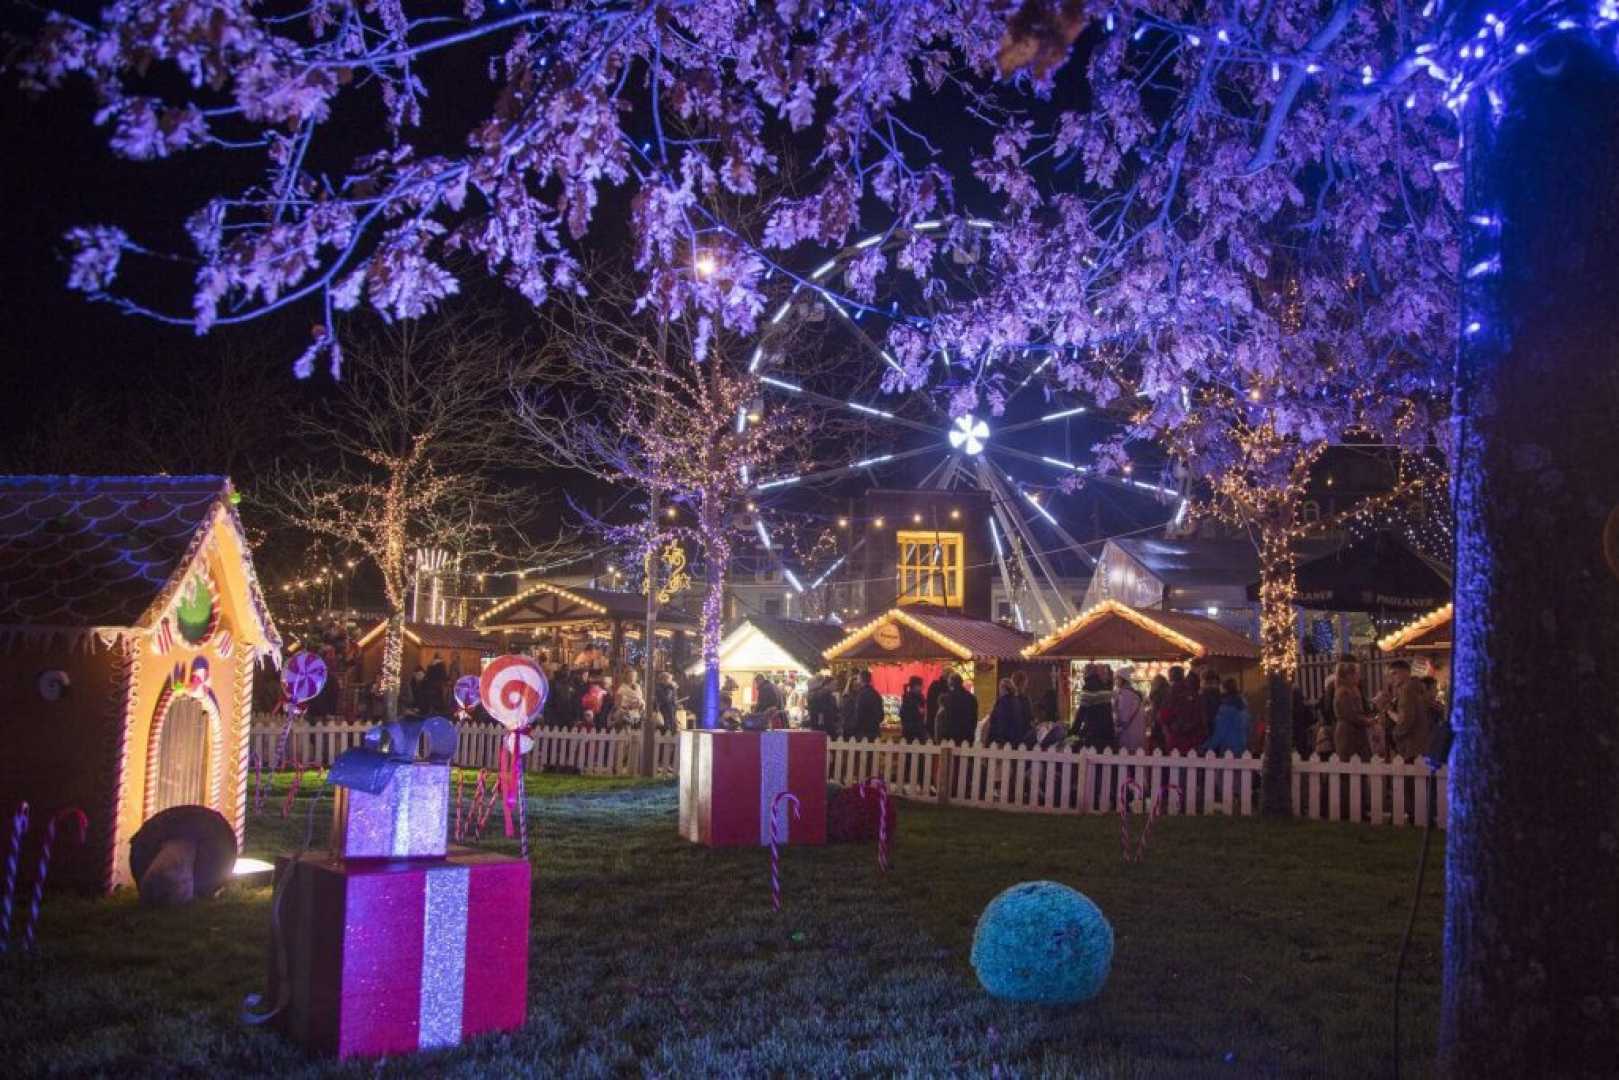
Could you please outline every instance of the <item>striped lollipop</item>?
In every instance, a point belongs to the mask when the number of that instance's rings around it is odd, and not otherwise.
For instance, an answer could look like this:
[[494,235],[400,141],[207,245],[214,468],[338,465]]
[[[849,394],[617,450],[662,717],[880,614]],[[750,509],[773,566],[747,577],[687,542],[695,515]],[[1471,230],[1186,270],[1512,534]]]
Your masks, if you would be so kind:
[[327,670],[324,661],[317,655],[307,650],[296,654],[287,661],[282,672],[282,682],[288,700],[295,705],[302,705],[319,695],[327,679]]
[[480,699],[492,718],[509,729],[515,730],[526,726],[540,713],[548,694],[548,684],[544,673],[536,662],[525,656],[507,655],[493,661],[483,670],[479,683]]
[[459,678],[455,683],[452,691],[454,700],[460,708],[460,713],[469,715],[473,707],[477,705],[480,699],[480,677],[475,675],[467,675]]

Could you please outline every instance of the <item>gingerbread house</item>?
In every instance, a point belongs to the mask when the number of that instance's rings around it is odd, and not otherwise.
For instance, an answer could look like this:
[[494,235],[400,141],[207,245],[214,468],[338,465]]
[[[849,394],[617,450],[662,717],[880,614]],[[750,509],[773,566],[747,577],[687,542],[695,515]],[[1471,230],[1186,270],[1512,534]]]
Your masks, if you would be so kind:
[[7,749],[0,756],[0,808],[27,800],[38,817],[74,805],[88,813],[91,834],[84,848],[66,848],[53,865],[52,878],[104,891],[129,882],[129,840],[147,818],[171,806],[202,803],[221,812],[241,837],[244,821],[253,673],[259,659],[279,660],[280,642],[258,584],[228,478],[203,477],[0,477],[0,721]]

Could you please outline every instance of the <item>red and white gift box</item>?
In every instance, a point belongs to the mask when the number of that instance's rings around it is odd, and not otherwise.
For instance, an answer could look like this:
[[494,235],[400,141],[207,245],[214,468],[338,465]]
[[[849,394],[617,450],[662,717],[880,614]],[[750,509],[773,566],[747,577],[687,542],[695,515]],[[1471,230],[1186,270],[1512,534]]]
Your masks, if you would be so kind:
[[275,870],[278,890],[289,871],[294,875],[281,898],[278,925],[285,942],[271,942],[270,999],[280,1001],[282,961],[290,994],[278,1021],[293,1039],[318,1052],[347,1057],[393,1054],[454,1045],[475,1034],[520,1028],[526,1013],[531,870],[526,860],[454,848],[444,860],[347,861],[330,856],[282,857]]
[[[702,729],[681,731],[679,747],[679,822],[682,837],[709,846],[769,845],[773,808],[778,843],[820,845],[826,841],[827,738],[824,732],[794,730],[754,732]],[[777,794],[788,791],[799,800],[799,816],[794,818],[786,800],[776,801]]]

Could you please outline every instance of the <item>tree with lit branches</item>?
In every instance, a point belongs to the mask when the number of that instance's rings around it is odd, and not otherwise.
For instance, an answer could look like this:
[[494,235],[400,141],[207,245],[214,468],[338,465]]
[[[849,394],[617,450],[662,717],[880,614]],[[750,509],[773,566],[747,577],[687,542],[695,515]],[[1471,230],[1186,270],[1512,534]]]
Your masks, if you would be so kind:
[[[597,0],[510,9],[467,0],[458,20],[436,5],[332,0],[290,13],[233,0],[114,0],[93,17],[50,11],[18,69],[34,88],[87,79],[114,151],[134,159],[251,157],[250,181],[222,189],[189,218],[181,251],[108,222],[75,229],[69,284],[129,312],[207,331],[306,302],[321,314],[299,371],[338,364],[336,314],[366,304],[394,318],[426,314],[461,287],[445,256],[463,249],[534,304],[579,287],[579,247],[613,186],[632,191],[628,220],[643,295],[662,319],[686,318],[698,354],[720,334],[753,331],[770,274],[825,292],[781,254],[848,243],[866,218],[899,228],[953,216],[941,232],[916,230],[896,255],[867,249],[837,299],[863,313],[879,273],[927,273],[967,209],[935,139],[979,151],[969,189],[1001,217],[990,255],[1004,286],[932,321],[902,320],[891,339],[894,387],[927,385],[942,346],[976,364],[1032,341],[1068,349],[1052,373],[1105,405],[1135,393],[1146,410],[1117,444],[1166,432],[1197,475],[1215,479],[1226,466],[1183,419],[1216,390],[1258,402],[1247,424],[1309,445],[1358,428],[1420,450],[1431,428],[1453,458],[1458,566],[1453,793],[1441,1066],[1457,1075],[1523,1075],[1619,1058],[1619,967],[1610,934],[1619,892],[1619,668],[1619,598],[1602,556],[1619,569],[1610,342],[1619,335],[1619,233],[1602,208],[1615,206],[1614,1],[1306,0],[1209,5],[1176,0],[949,0],[809,4],[744,0]],[[711,211],[715,195],[756,193],[786,140],[810,156],[803,192],[773,198],[762,243],[737,234]],[[1542,737],[1540,673],[1572,662],[1589,682],[1590,720],[1555,740]],[[468,136],[448,152],[414,137],[432,80],[488,76],[497,84],[434,123]],[[1297,268],[1308,314],[1298,335],[1278,334],[1269,297],[1283,267]],[[1307,393],[1335,363],[1352,391],[1337,402]],[[698,245],[721,256],[726,274],[702,279],[687,272]],[[1545,782],[1580,760],[1577,800]],[[184,304],[161,268],[192,267]],[[1568,898],[1555,916],[1542,910],[1547,893]]]
[[779,409],[757,410],[762,389],[757,378],[735,359],[739,349],[723,338],[701,346],[690,327],[636,315],[626,279],[597,276],[589,303],[569,303],[552,322],[549,341],[516,389],[521,426],[541,460],[634,489],[656,506],[685,512],[676,521],[656,517],[628,524],[593,522],[596,528],[636,551],[638,561],[650,566],[669,541],[690,541],[701,555],[703,576],[699,645],[705,666],[704,727],[718,725],[719,647],[722,640],[726,581],[735,545],[748,535],[741,526],[758,480],[801,461],[809,428],[805,415]]
[[350,350],[351,377],[336,386],[327,401],[300,422],[299,435],[321,463],[280,471],[263,483],[263,497],[287,523],[364,558],[380,578],[387,614],[381,684],[389,717],[397,713],[407,605],[418,550],[449,547],[465,557],[510,558],[523,546],[514,527],[515,492],[493,484],[490,469],[511,461],[516,432],[506,383],[520,358],[520,345],[486,322],[459,316],[428,326],[408,324],[383,329]]

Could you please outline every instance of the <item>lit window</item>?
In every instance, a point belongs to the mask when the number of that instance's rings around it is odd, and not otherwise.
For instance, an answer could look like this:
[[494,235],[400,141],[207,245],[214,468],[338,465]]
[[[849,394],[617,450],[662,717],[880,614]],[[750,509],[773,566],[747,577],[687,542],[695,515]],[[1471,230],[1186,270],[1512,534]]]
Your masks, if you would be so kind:
[[962,607],[964,582],[963,567],[963,534],[958,532],[902,531],[896,534],[898,545],[898,602],[903,605],[921,603],[954,607]]

